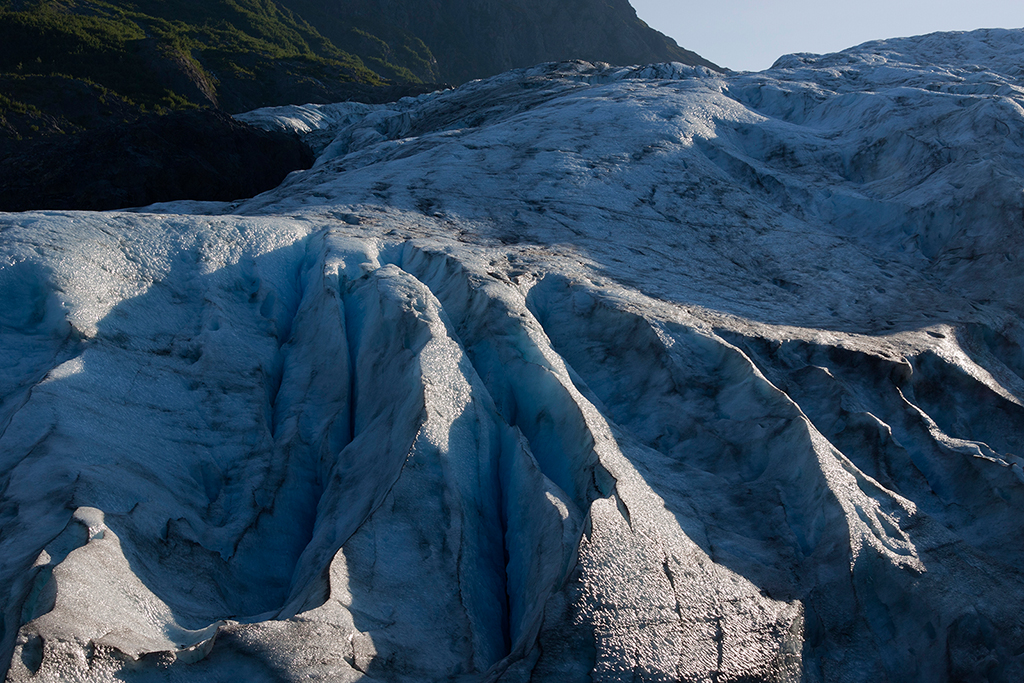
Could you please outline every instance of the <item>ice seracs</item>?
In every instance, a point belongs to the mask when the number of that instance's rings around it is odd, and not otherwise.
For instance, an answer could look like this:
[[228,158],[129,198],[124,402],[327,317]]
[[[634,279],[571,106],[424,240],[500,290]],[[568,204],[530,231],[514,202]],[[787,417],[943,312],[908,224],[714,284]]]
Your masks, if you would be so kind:
[[316,166],[257,198],[231,204],[182,202],[117,213],[46,212],[0,216],[0,588],[4,613],[0,652],[8,681],[209,680],[741,681],[1018,680],[1024,673],[1024,522],[1024,377],[1020,218],[1024,213],[1024,32],[980,31],[869,43],[831,56],[785,56],[768,72],[726,75],[676,64],[624,68],[578,62],[546,65],[387,105],[312,105],[251,112],[245,120],[305,134],[320,152]]

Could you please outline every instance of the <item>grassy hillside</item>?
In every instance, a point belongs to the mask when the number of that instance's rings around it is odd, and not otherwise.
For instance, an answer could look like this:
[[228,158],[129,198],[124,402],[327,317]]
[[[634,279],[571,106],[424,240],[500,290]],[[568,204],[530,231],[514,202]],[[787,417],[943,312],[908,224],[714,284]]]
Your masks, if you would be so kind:
[[128,119],[142,112],[183,109],[212,104],[231,112],[287,102],[339,99],[337,89],[344,84],[384,84],[388,77],[417,82],[415,74],[375,57],[373,69],[352,53],[341,50],[300,17],[270,0],[0,0],[0,132],[12,137],[73,131],[111,120]]

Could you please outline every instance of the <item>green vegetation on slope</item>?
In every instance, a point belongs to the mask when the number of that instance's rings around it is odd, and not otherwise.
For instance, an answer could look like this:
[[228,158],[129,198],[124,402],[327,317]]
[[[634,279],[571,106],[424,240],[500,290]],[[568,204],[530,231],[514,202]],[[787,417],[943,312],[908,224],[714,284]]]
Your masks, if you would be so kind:
[[[280,0],[282,6],[289,8],[307,20],[341,49],[360,56],[366,64],[385,77],[401,81],[439,82],[441,77],[437,61],[426,44],[415,32],[421,25],[421,21],[406,16],[417,3],[407,1],[387,6],[349,0]],[[431,10],[443,15],[445,2],[436,6]]]
[[132,117],[132,112],[173,110],[214,104],[230,111],[286,102],[321,91],[327,96],[338,83],[384,84],[381,73],[407,81],[419,82],[409,70],[387,68],[387,63],[375,58],[372,70],[357,56],[341,50],[293,12],[269,0],[0,0],[0,132],[17,136],[45,132],[64,132],[85,128],[98,121]]

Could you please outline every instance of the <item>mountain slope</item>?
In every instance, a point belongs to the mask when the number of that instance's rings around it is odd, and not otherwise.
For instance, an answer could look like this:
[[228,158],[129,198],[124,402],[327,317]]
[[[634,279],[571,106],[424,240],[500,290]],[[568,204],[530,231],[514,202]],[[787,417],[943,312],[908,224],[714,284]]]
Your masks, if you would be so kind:
[[9,0],[0,5],[0,72],[5,94],[0,103],[1,124],[10,134],[31,135],[38,128],[67,132],[94,125],[99,121],[128,118],[140,111],[214,105],[232,112],[269,104],[282,104],[293,100],[329,102],[344,99],[346,83],[379,85],[383,79],[353,55],[341,51],[305,22],[269,0],[218,0],[203,3],[142,0],[133,3],[92,0],[14,2]]
[[[406,58],[410,68],[421,78],[459,83],[542,62],[578,59],[624,64],[676,61],[690,65],[716,66],[692,52],[680,48],[673,40],[646,26],[626,0],[574,0],[556,3],[527,0],[508,2],[470,2],[466,0],[444,0],[440,3],[417,0],[397,4],[380,0],[367,0],[319,2],[315,0],[282,0],[284,4],[311,21],[338,45],[364,55],[359,45],[366,45],[365,35],[381,36],[381,54],[392,54],[398,62]],[[437,65],[421,61],[415,54],[432,56]],[[413,47],[424,44],[426,51]]]
[[272,107],[239,118],[303,135],[319,155],[313,167],[248,201],[167,203],[132,212],[0,214],[0,606],[0,649],[9,681],[658,681],[948,682],[1024,680],[1024,324],[1024,235],[1024,31],[989,31],[878,41],[832,55],[788,55],[767,72],[729,75],[673,63],[631,68],[573,62],[538,66],[395,103]]
[[625,63],[678,60],[687,63],[710,64],[642,24],[625,0],[609,4],[582,1],[577,5],[460,4],[459,0],[440,5],[349,3],[331,5],[303,0],[216,0],[200,3],[183,0],[1,0],[0,11],[0,131],[9,136],[31,137],[40,133],[67,132],[137,117],[140,111],[161,111],[212,105],[234,113],[265,105],[349,100],[379,101],[402,93],[375,93],[371,88],[386,83],[435,83],[445,79],[456,82],[553,59],[586,58]]

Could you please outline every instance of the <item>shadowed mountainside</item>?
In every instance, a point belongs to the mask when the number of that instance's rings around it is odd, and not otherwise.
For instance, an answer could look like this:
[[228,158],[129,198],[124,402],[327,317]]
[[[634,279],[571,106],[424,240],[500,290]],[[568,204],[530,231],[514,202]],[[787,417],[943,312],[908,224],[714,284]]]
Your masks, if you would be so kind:
[[129,120],[144,112],[213,106],[232,112],[295,101],[328,102],[349,99],[351,84],[382,85],[385,77],[366,67],[358,57],[341,51],[303,20],[270,0],[213,0],[209,2],[142,0],[135,2],[92,0],[4,0],[0,5],[0,131],[12,137],[30,137],[42,133],[73,132],[103,123]]
[[314,158],[307,144],[291,135],[253,128],[215,109],[173,112],[162,116],[150,114],[130,124],[101,126],[75,135],[0,143],[0,210],[21,211],[40,206],[55,209],[108,210],[180,199],[228,201],[252,196],[277,186],[289,172],[310,167]]
[[[568,0],[564,2],[525,0],[476,2],[469,0],[410,0],[399,4],[385,0],[281,0],[283,4],[305,17],[340,47],[363,56],[376,49],[380,58],[387,57],[406,65],[423,80],[438,79],[456,84],[543,62],[580,59],[626,65],[676,61],[686,64],[720,68],[694,53],[678,46],[672,39],[646,26],[626,0]],[[424,44],[437,63],[418,63],[415,46]]]
[[[144,112],[213,106],[235,114],[264,106],[356,100],[378,102],[435,89],[422,83],[458,82],[540,62],[576,58],[626,64],[668,61],[711,65],[640,22],[626,0],[608,3],[583,0],[551,5],[535,2],[474,4],[456,0],[439,3],[409,2],[396,4],[368,1],[326,4],[302,0],[215,0],[200,3],[178,0],[0,0],[0,136],[22,137],[69,132],[132,119]],[[404,91],[379,89],[387,84],[408,84]]]

